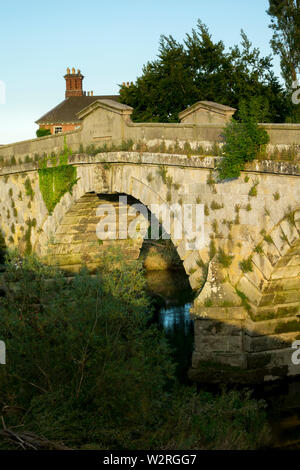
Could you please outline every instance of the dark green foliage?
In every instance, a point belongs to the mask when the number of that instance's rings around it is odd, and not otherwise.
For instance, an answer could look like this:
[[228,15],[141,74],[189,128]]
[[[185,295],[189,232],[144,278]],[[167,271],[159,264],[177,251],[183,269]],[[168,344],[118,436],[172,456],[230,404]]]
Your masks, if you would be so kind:
[[90,277],[85,269],[70,281],[54,269],[43,266],[33,257],[21,258],[17,255],[10,255],[4,277],[6,296],[0,299],[0,337],[5,339],[7,348],[7,365],[0,368],[0,404],[7,427],[22,425],[22,430],[31,431],[74,448],[115,449],[154,449],[255,448],[266,443],[266,427],[262,403],[254,400],[247,394],[234,391],[217,396],[204,392],[197,393],[194,388],[178,386],[174,375],[175,367],[171,360],[171,353],[163,333],[150,322],[151,312],[150,302],[145,292],[145,282],[140,262],[126,262],[118,253],[106,252],[102,259],[102,266],[96,277]]
[[245,163],[253,161],[257,156],[265,150],[265,146],[269,141],[269,137],[265,129],[259,127],[258,122],[262,122],[262,117],[264,113],[264,105],[260,99],[253,99],[248,102],[242,100],[239,110],[241,122],[232,121],[227,124],[223,132],[223,137],[225,141],[223,148],[225,157],[218,166],[219,176],[221,180],[235,178],[239,177],[241,171],[244,167]]
[[143,68],[142,74],[135,83],[127,87],[123,85],[120,89],[120,97],[122,102],[134,108],[132,116],[134,121],[177,122],[179,112],[200,100],[208,100],[238,108],[239,103],[242,98],[249,100],[253,97],[260,97],[266,102],[268,109],[265,119],[269,122],[284,122],[287,104],[286,99],[278,80],[273,74],[271,57],[261,57],[258,49],[254,48],[244,32],[241,33],[241,45],[233,47],[227,52],[222,41],[214,42],[206,26],[198,19],[197,28],[186,34],[184,42],[178,42],[171,36],[161,36],[157,59],[147,63]]
[[1,230],[0,231],[0,264],[2,264],[4,262],[6,246],[4,236]]
[[273,35],[271,43],[274,53],[279,55],[282,73],[282,75],[288,87],[290,87],[292,82],[297,79],[297,71],[300,65],[300,51],[299,47],[300,39],[300,0],[269,0],[269,6],[268,13],[271,17],[271,24],[270,26],[273,30]]
[[300,61],[300,50],[299,46],[300,40],[300,0],[269,0],[269,8],[267,12],[271,17],[271,23],[270,27],[273,31],[273,35],[270,42],[274,53],[279,55],[282,75],[285,82],[287,90],[287,105],[286,122],[300,122],[300,105],[292,103],[293,81],[295,89],[300,88],[297,84],[297,71],[299,71]]
[[36,134],[37,138],[42,137],[49,135],[51,135],[51,131],[50,129],[40,128],[41,129],[37,129]]

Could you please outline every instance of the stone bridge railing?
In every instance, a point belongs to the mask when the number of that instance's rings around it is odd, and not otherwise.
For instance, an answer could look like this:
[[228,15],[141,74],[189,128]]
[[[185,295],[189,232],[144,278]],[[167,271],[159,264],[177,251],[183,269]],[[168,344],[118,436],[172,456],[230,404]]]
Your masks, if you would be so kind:
[[[168,146],[178,146],[182,148],[188,143],[193,149],[200,145],[205,148],[211,148],[214,144],[222,142],[222,135],[224,124],[218,123],[196,124],[184,122],[178,123],[135,123],[131,121],[132,108],[125,105],[107,100],[97,100],[81,112],[79,116],[82,122],[81,128],[71,132],[18,142],[7,145],[0,146],[0,159],[8,161],[13,160],[20,162],[40,156],[49,155],[53,152],[57,154],[62,151],[66,143],[73,152],[82,152],[89,146],[102,147],[105,143],[109,146],[118,145],[125,141],[132,141],[135,145],[142,143],[151,146],[161,144]],[[277,124],[265,123],[261,124],[267,131],[270,137],[270,149],[275,146],[279,148],[288,147],[294,144],[300,146],[300,124]]]

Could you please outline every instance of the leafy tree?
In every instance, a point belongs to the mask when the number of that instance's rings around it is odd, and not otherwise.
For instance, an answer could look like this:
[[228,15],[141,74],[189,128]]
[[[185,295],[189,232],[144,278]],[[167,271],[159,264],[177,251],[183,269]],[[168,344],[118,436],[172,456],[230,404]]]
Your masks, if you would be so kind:
[[297,71],[300,65],[300,0],[269,0],[269,8],[267,12],[271,17],[271,24],[270,26],[273,30],[273,35],[271,43],[274,53],[280,56],[282,75],[286,83],[287,87],[290,87],[293,81],[297,80]]
[[39,139],[39,137],[43,137],[49,135],[51,135],[51,131],[50,129],[40,128],[36,130],[36,135]]
[[144,66],[142,75],[137,79],[136,83],[128,87],[121,87],[120,92],[121,101],[133,107],[134,111],[132,117],[136,121],[147,121],[178,122],[178,113],[187,107],[200,100],[210,100],[237,108],[240,100],[258,96],[265,100],[269,111],[265,116],[266,120],[277,122],[284,120],[286,109],[285,95],[280,84],[272,71],[272,60],[270,56],[261,57],[258,48],[253,48],[245,33],[241,31],[241,44],[230,49],[226,53],[223,41],[214,42],[206,26],[198,19],[197,28],[192,30],[191,34],[187,34],[182,44],[170,36],[161,36],[159,46],[158,58]]
[[225,142],[223,147],[224,153],[224,158],[218,166],[220,180],[223,180],[238,177],[246,162],[252,161],[257,157],[259,153],[263,152],[266,145],[269,141],[269,137],[265,129],[259,127],[258,122],[262,121],[267,111],[266,110],[264,103],[261,99],[257,98],[248,102],[243,100],[240,105],[239,111],[241,123],[233,120],[227,124],[224,130],[223,135]]

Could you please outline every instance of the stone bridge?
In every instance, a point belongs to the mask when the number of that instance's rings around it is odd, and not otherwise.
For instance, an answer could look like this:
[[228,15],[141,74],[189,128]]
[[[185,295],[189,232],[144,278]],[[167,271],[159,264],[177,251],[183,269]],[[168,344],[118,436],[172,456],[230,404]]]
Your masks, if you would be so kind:
[[[216,183],[215,170],[217,157],[204,157],[136,152],[108,152],[95,155],[77,154],[69,156],[67,168],[73,168],[73,187],[55,200],[51,208],[44,188],[43,171],[39,162],[3,167],[0,171],[0,198],[1,210],[0,227],[8,247],[17,246],[22,250],[32,250],[45,259],[72,271],[85,263],[92,269],[97,266],[97,260],[108,242],[99,243],[96,232],[98,222],[97,207],[112,195],[126,195],[149,207],[155,204],[204,204],[204,245],[199,249],[187,249],[188,233],[173,241],[196,295],[191,313],[195,322],[195,344],[190,374],[191,380],[236,380],[246,382],[257,382],[300,373],[300,366],[293,365],[291,343],[300,337],[300,172],[297,164],[267,161],[256,161],[248,165],[239,179],[221,183]],[[137,257],[142,241],[120,240],[133,257]],[[49,192],[53,191],[54,179],[50,183]],[[47,169],[56,168],[47,162]]]

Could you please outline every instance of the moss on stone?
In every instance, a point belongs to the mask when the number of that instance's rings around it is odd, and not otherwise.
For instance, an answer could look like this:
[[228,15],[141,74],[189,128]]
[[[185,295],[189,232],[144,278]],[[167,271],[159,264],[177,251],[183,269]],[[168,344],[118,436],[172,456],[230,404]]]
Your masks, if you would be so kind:
[[65,193],[70,192],[71,194],[73,186],[77,183],[77,170],[75,166],[67,165],[60,165],[55,167],[39,169],[39,184],[43,199],[47,208],[49,213],[51,214],[57,204],[61,199]]
[[292,321],[285,322],[281,322],[277,325],[275,329],[275,333],[279,334],[281,333],[285,333],[297,331],[300,331],[300,320],[290,320]]

